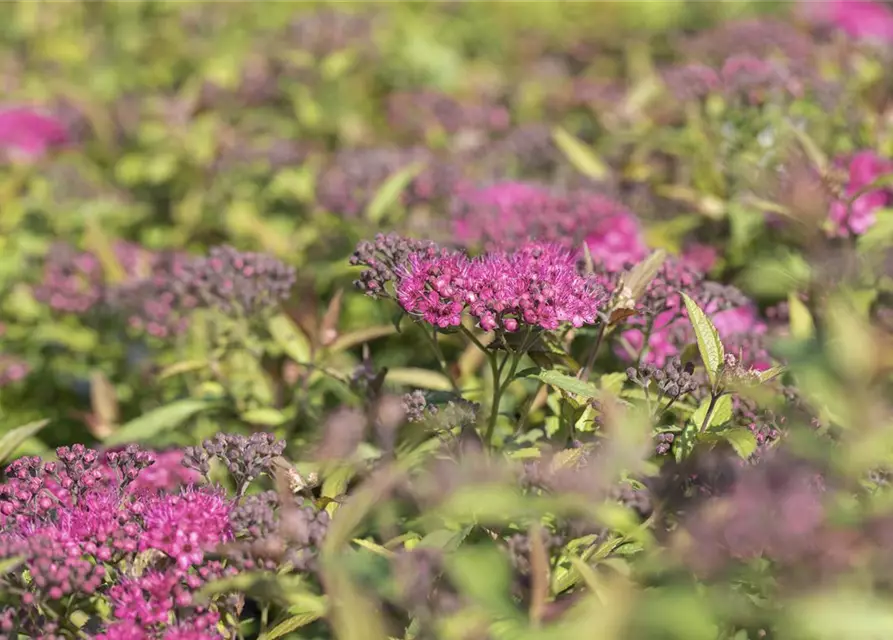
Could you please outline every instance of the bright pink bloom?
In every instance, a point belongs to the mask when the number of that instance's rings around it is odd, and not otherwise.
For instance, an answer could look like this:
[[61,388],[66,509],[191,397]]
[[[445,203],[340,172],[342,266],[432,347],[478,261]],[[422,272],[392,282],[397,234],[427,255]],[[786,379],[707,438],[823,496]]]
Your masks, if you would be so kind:
[[153,491],[162,490],[172,490],[182,485],[188,485],[198,483],[201,477],[197,472],[182,465],[183,451],[178,449],[155,453],[155,460],[154,464],[142,470],[132,485],[133,490],[148,489]]
[[685,248],[680,259],[698,271],[705,273],[709,273],[715,265],[718,258],[718,253],[715,247],[704,244],[697,243],[692,244]]
[[[890,205],[893,200],[893,192],[888,188],[879,187],[866,192],[857,198],[848,206],[845,201],[839,200],[831,204],[830,219],[834,224],[833,234],[840,236],[864,234],[876,222],[876,210]],[[864,150],[853,155],[848,162],[848,180],[844,192],[846,197],[852,197],[882,176],[893,173],[893,161],[882,157],[870,150]],[[846,166],[847,160],[838,160],[837,164]]]
[[823,2],[806,2],[804,8],[809,16],[818,21],[832,24],[853,38],[861,40],[871,40],[883,42],[893,41],[893,11],[883,3],[866,0],[827,0]]
[[39,157],[47,153],[51,148],[65,144],[69,139],[68,133],[59,120],[25,107],[13,107],[0,111],[0,149],[30,159]]

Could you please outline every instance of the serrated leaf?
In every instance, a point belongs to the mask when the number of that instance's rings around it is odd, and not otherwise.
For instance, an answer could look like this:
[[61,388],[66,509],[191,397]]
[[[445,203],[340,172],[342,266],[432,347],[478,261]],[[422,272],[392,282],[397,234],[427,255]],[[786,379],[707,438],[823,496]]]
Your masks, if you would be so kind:
[[416,368],[395,368],[388,371],[386,378],[386,382],[396,384],[437,391],[448,391],[452,390],[452,386],[449,380],[444,374],[426,369]]
[[156,436],[161,433],[178,427],[188,419],[201,412],[216,406],[216,402],[194,399],[184,399],[161,407],[147,413],[125,424],[118,430],[111,434],[103,441],[105,445],[113,445],[146,440]]
[[721,368],[723,364],[725,354],[723,345],[716,328],[710,319],[697,304],[686,293],[681,293],[688,313],[689,319],[697,339],[699,351],[711,384],[715,385]]
[[0,439],[0,464],[4,463],[17,451],[22,444],[42,430],[50,421],[46,420],[37,421],[17,427],[5,433]]
[[584,175],[596,181],[603,181],[608,176],[608,169],[604,162],[596,155],[593,149],[576,138],[560,126],[553,129],[553,139],[555,143],[575,168]]
[[403,192],[425,167],[423,162],[415,162],[399,170],[390,176],[380,187],[366,209],[366,216],[372,223],[381,223],[389,209],[395,205]]
[[321,618],[325,612],[325,607],[322,607],[320,611],[312,612],[300,613],[285,620],[274,627],[262,636],[268,640],[272,640],[286,635]]
[[[731,420],[733,412],[733,403],[730,395],[724,395],[716,400],[710,422],[706,427],[708,429],[712,426],[720,426]],[[691,421],[700,429],[706,417],[710,402],[709,396],[700,404],[698,408],[692,416]]]
[[589,382],[581,380],[575,377],[552,370],[541,371],[534,377],[549,385],[569,393],[586,398],[597,398],[600,394],[599,389],[593,384]]
[[727,441],[741,458],[746,460],[753,454],[757,447],[757,442],[753,433],[749,430],[745,428],[736,428],[720,432],[721,437]]
[[788,297],[789,317],[790,329],[792,337],[799,340],[806,340],[812,338],[815,331],[815,327],[813,319],[809,310],[806,306],[795,293],[790,293]]

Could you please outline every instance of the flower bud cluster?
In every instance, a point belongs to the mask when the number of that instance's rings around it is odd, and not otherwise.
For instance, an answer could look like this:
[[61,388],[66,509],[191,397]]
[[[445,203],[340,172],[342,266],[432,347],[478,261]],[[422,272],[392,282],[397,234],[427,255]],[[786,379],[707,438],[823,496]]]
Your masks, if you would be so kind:
[[229,472],[237,488],[237,493],[241,495],[250,483],[262,474],[271,475],[275,458],[282,455],[285,448],[285,441],[277,440],[273,434],[257,432],[248,437],[237,434],[218,433],[212,438],[204,441],[201,446],[185,448],[183,463],[187,468],[193,469],[207,478],[210,468],[210,459],[215,458],[221,461]]

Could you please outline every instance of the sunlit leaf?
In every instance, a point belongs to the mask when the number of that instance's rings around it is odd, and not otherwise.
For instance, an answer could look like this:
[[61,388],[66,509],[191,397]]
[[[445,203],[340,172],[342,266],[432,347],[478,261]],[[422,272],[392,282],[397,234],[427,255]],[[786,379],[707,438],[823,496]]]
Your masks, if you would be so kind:
[[452,386],[448,378],[443,374],[438,372],[425,369],[415,368],[395,368],[389,370],[386,377],[387,383],[437,391],[450,391]]
[[49,420],[41,420],[17,427],[6,432],[0,439],[0,464],[6,463],[22,444],[42,430],[49,422]]
[[541,371],[534,376],[543,382],[563,391],[585,398],[595,398],[599,396],[600,392],[598,388],[594,384],[554,370],[549,370],[545,371]]
[[366,216],[372,223],[381,223],[388,211],[393,208],[406,188],[425,168],[424,163],[416,162],[395,172],[380,187],[366,209]]
[[560,127],[556,127],[553,131],[553,139],[555,143],[568,159],[574,167],[584,175],[596,181],[604,180],[608,174],[608,169],[606,165],[591,148]]
[[700,354],[711,383],[715,385],[724,360],[725,353],[723,345],[716,328],[712,322],[696,303],[687,294],[681,293],[688,313],[689,320],[694,330]]
[[796,339],[803,340],[809,339],[814,336],[815,328],[813,319],[809,310],[796,294],[792,292],[788,297],[789,318],[791,335]]
[[212,401],[193,399],[183,399],[158,408],[148,412],[123,425],[104,440],[104,444],[111,445],[148,440],[164,432],[177,428],[186,421],[201,412],[216,407],[216,403]]

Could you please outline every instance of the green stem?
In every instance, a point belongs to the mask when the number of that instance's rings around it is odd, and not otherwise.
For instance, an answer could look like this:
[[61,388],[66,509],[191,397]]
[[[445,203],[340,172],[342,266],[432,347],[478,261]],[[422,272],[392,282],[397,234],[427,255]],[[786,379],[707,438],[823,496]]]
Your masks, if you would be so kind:
[[717,401],[722,394],[711,393],[711,399],[703,422],[700,428],[699,433],[704,433],[706,429],[710,423],[715,407]]
[[423,334],[431,345],[440,367],[445,376],[449,379],[450,384],[454,393],[460,394],[460,389],[457,382],[449,369],[447,362],[437,339],[437,333],[435,328],[430,336],[424,328],[421,329]]
[[584,366],[579,372],[577,377],[582,380],[588,381],[590,375],[598,354],[599,350],[607,329],[607,322],[602,321],[596,340],[588,356]]

